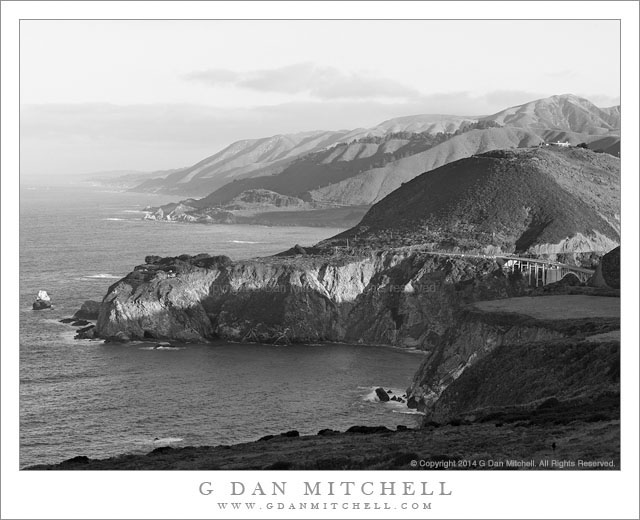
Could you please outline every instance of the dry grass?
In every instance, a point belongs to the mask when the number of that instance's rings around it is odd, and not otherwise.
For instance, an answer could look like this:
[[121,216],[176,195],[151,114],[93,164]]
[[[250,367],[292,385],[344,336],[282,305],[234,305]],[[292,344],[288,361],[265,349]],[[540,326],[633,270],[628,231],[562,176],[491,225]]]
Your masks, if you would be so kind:
[[475,302],[474,307],[486,312],[509,312],[523,314],[538,319],[552,320],[567,319],[578,319],[598,317],[607,318],[620,318],[620,299],[615,297],[605,297],[581,295],[554,295],[539,297],[521,297],[489,301]]

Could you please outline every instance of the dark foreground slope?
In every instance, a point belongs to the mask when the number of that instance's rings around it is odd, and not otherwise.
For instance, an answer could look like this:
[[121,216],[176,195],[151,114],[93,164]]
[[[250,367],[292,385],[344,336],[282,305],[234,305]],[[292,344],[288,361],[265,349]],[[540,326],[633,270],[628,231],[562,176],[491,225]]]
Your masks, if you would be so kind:
[[507,252],[526,253],[559,253],[575,251],[607,251],[619,244],[620,159],[581,148],[548,147],[494,151],[460,160],[424,174],[405,184],[373,206],[357,226],[326,242],[343,244],[347,238],[353,243],[388,245],[430,244],[436,249],[487,250],[488,246]]
[[[459,425],[432,426],[419,430],[381,432],[369,434],[347,433],[298,437],[278,436],[270,440],[229,446],[172,448],[159,448],[146,455],[126,455],[98,460],[80,456],[60,464],[34,466],[26,469],[47,470],[349,470],[472,469],[620,469],[619,420],[593,419],[593,415],[581,418],[571,417],[532,424],[525,420],[508,423],[493,421]],[[598,466],[585,466],[584,462],[590,463],[599,462]]]
[[447,422],[458,419],[484,422],[494,420],[508,421],[527,420],[535,422],[553,420],[584,414],[585,419],[596,421],[614,417],[610,414],[619,407],[620,357],[620,341],[597,341],[565,339],[561,340],[517,345],[502,345],[464,371],[461,376],[449,385],[431,409],[428,420]]

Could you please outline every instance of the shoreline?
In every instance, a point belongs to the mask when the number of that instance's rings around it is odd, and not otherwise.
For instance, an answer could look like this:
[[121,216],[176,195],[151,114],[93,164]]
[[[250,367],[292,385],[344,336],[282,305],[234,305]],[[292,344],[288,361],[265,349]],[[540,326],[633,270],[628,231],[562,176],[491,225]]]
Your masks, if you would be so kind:
[[[229,445],[173,447],[161,446],[145,454],[126,454],[100,459],[93,459],[80,455],[55,464],[42,464],[23,467],[20,471],[63,470],[381,470],[444,469],[448,470],[481,469],[514,470],[595,469],[578,462],[595,463],[602,462],[600,469],[620,469],[620,421],[615,410],[606,417],[602,416],[595,420],[593,415],[567,417],[536,421],[519,420],[503,422],[495,420],[458,423],[454,420],[444,426],[433,423],[418,429],[400,427],[394,431],[382,426],[375,427],[355,426],[343,432],[327,429],[320,430],[317,434],[300,436],[295,430],[275,435],[267,435],[255,441]],[[517,463],[534,460],[534,465]],[[549,461],[546,467],[541,461]]]

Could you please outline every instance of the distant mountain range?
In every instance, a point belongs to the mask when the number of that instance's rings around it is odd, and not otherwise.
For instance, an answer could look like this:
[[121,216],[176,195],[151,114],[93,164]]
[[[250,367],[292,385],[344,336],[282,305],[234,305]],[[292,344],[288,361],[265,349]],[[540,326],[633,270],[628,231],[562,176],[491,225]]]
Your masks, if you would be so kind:
[[[433,115],[417,115],[398,118],[386,121],[375,127],[368,129],[329,131],[314,131],[274,136],[260,139],[237,141],[226,148],[190,167],[178,170],[162,179],[154,178],[133,187],[133,191],[153,191],[201,196],[209,193],[233,180],[264,176],[271,176],[283,172],[297,159],[313,153],[327,151],[339,144],[343,145],[367,138],[383,138],[392,134],[414,134],[435,135],[439,133],[454,133],[465,124],[474,123],[474,119],[455,116]],[[377,145],[349,150],[332,157],[332,160],[349,162],[354,159],[367,157],[377,152]],[[390,143],[379,151],[387,154],[398,143]]]
[[579,133],[602,135],[620,130],[620,106],[605,108],[599,108],[586,99],[570,94],[566,94],[538,100],[504,110],[487,118],[505,126],[512,126],[540,131],[553,130],[561,130]]
[[[538,100],[504,110],[490,116],[470,117],[443,115],[420,115],[395,118],[368,129],[308,132],[237,142],[192,166],[161,176],[157,175],[133,187],[131,191],[173,193],[193,197],[182,201],[179,216],[167,207],[153,218],[203,221],[203,211],[207,210],[205,221],[215,221],[224,209],[224,222],[233,221],[234,203],[246,191],[245,201],[253,199],[255,193],[261,193],[261,202],[254,210],[262,212],[276,211],[280,206],[265,204],[264,194],[271,192],[275,201],[287,196],[289,208],[297,207],[306,211],[337,207],[368,206],[377,202],[414,177],[454,161],[491,150],[532,147],[551,142],[586,143],[589,148],[619,156],[620,144],[620,107],[599,108],[586,99],[567,94]],[[252,211],[245,203],[242,211]]]

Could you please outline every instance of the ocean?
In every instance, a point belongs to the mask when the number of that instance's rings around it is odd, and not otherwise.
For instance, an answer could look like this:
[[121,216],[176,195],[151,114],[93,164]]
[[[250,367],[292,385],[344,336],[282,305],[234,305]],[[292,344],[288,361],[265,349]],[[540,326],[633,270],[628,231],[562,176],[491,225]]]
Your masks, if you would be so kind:
[[[99,340],[74,340],[75,328],[57,321],[73,314],[86,299],[101,300],[110,285],[143,262],[146,255],[225,254],[234,259],[271,255],[299,243],[308,246],[343,230],[331,228],[277,227],[191,224],[143,221],[142,207],[174,201],[175,196],[109,192],[90,187],[50,187],[21,185],[20,195],[20,466],[58,462],[77,455],[100,458],[127,453],[145,453],[156,447],[234,444],[294,429],[309,435],[323,428],[343,430],[353,425],[415,426],[420,417],[398,402],[379,403],[373,390],[380,385],[402,395],[421,360],[421,352],[373,346],[336,344],[278,346],[227,343],[191,344],[179,349],[154,350],[146,343],[106,344]],[[39,290],[46,290],[52,298],[53,310],[33,311],[31,305]]]

